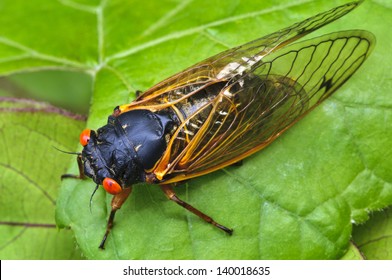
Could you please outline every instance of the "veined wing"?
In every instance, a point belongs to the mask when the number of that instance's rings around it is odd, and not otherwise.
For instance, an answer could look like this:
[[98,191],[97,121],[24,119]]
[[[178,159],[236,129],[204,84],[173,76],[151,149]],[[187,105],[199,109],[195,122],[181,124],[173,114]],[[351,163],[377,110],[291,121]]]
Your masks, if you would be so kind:
[[119,107],[121,112],[125,112],[132,109],[140,109],[159,110],[181,101],[187,98],[201,88],[206,87],[221,81],[227,81],[243,73],[248,71],[258,63],[266,56],[331,22],[345,15],[358,6],[362,2],[353,2],[332,9],[297,23],[273,33],[238,47],[233,48],[211,57],[167,79],[146,91],[135,101],[130,104],[126,104]]
[[[270,54],[257,64],[249,71],[239,75],[220,91],[216,98],[201,109],[210,111],[207,120],[193,136],[189,138],[187,146],[178,154],[171,152],[169,148],[164,158],[168,164],[163,164],[157,170],[158,177],[166,178],[169,183],[202,175],[234,163],[265,147],[308,112],[328,97],[348,79],[360,66],[371,52],[375,40],[373,35],[367,31],[351,30],[329,34],[287,46]],[[198,118],[196,114],[187,120],[188,124],[193,122],[193,118]]]

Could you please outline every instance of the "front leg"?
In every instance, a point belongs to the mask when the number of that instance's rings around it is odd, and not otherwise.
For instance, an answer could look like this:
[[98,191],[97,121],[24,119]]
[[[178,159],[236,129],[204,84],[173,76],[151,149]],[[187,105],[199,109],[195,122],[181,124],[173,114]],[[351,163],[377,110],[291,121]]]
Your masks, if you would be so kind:
[[114,196],[111,203],[111,211],[108,220],[107,224],[107,228],[103,238],[99,246],[100,249],[104,249],[104,245],[109,234],[114,224],[114,219],[116,211],[120,209],[123,204],[127,199],[131,193],[132,189],[132,187],[126,187],[128,188],[124,188],[122,192]]
[[78,153],[77,156],[77,162],[79,171],[79,175],[69,174],[64,174],[61,176],[61,180],[63,180],[65,178],[72,178],[81,179],[85,179],[86,177],[84,173],[84,169],[82,160],[82,156],[81,153]]

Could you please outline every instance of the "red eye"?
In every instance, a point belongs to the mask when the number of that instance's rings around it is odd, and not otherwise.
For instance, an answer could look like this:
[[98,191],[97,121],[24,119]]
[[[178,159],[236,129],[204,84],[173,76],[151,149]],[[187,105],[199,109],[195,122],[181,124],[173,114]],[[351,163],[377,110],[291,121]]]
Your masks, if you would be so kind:
[[90,135],[91,131],[90,129],[86,129],[82,131],[80,135],[80,142],[82,146],[86,146],[88,143],[90,139]]
[[113,195],[119,194],[122,190],[121,186],[114,180],[110,178],[106,177],[103,181],[103,188],[109,193]]

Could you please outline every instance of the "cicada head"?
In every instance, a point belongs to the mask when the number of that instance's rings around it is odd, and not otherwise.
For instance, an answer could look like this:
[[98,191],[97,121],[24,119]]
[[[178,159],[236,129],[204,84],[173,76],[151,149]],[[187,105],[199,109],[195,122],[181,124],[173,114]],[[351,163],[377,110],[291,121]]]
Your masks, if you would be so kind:
[[133,184],[145,181],[145,170],[152,168],[162,155],[166,148],[166,133],[170,130],[173,123],[169,117],[165,115],[158,115],[147,110],[135,110],[116,116],[110,116],[107,124],[96,131],[87,129],[82,132],[80,136],[80,142],[83,146],[82,159],[85,175],[93,179],[95,183],[103,186],[108,193],[115,194],[120,193],[124,188],[129,187]]
[[85,144],[82,153],[82,160],[84,168],[84,174],[93,179],[95,183],[102,185],[107,192],[114,195],[120,193],[124,187],[130,186],[134,183],[140,181],[140,173],[137,162],[131,157],[127,157],[127,150],[121,142],[112,125],[109,124],[95,131],[93,130],[84,130],[81,135],[81,140],[83,136],[84,141],[81,141],[82,145]]

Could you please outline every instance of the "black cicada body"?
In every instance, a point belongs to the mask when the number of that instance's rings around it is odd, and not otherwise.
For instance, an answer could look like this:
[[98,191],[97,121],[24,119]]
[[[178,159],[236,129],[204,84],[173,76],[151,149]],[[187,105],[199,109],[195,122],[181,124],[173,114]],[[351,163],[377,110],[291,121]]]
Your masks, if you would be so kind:
[[141,182],[160,185],[167,197],[212,224],[230,234],[232,230],[216,222],[210,217],[178,198],[172,188],[173,184],[214,171],[237,162],[265,147],[334,92],[360,67],[372,50],[375,40],[371,33],[361,30],[342,31],[299,42],[297,40],[315,30],[345,15],[357,6],[360,2],[353,2],[333,9],[241,46],[231,49],[207,59],[167,79],[143,93],[132,103],[116,107],[107,124],[96,131],[84,130],[80,140],[84,148],[79,157],[81,176],[86,175],[114,196],[106,233],[101,243],[101,249],[113,225],[114,215],[130,194],[132,185]]
[[[102,184],[105,178],[111,179],[117,182],[122,186],[129,186],[136,183],[145,181],[146,170],[153,168],[167,147],[166,138],[168,131],[172,130],[174,126],[174,122],[170,114],[154,113],[148,110],[135,110],[127,112],[116,117],[111,115],[108,120],[108,124],[102,127],[96,132],[87,130],[82,133],[83,137],[87,137],[82,154],[82,160],[84,164],[84,173],[98,184]],[[110,193],[117,194],[117,190],[109,190]]]

